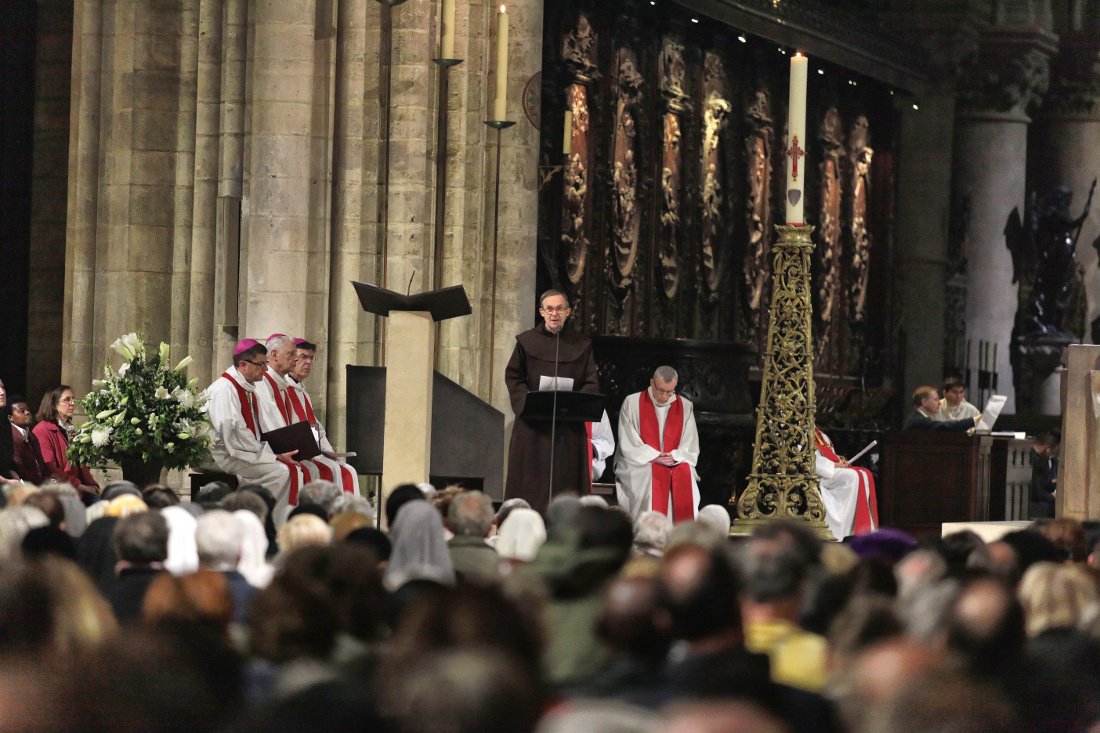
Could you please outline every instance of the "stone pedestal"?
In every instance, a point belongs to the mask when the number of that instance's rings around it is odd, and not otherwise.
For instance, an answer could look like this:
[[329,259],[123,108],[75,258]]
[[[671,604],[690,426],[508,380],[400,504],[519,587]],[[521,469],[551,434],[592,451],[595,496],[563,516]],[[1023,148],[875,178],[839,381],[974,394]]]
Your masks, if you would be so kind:
[[430,474],[433,369],[435,341],[435,325],[430,313],[394,311],[389,315],[387,327],[387,352],[385,418],[382,487],[383,504],[395,486],[404,483],[428,482]]
[[1067,350],[1067,370],[1063,373],[1065,392],[1063,408],[1061,458],[1057,478],[1056,516],[1082,521],[1100,518],[1100,346],[1086,345],[1070,345]]

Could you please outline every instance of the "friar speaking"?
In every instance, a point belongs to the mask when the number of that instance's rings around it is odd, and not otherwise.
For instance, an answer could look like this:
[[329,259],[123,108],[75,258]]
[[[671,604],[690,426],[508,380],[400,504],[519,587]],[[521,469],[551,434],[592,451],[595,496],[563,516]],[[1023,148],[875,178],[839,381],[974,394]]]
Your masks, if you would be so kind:
[[[590,493],[591,483],[587,433],[584,423],[559,421],[554,426],[548,421],[531,421],[521,416],[527,394],[543,387],[543,379],[571,380],[571,386],[558,388],[593,393],[598,393],[598,376],[590,340],[567,326],[571,308],[567,297],[560,291],[548,290],[539,297],[539,312],[544,323],[517,336],[515,348],[505,372],[505,380],[516,419],[511,436],[505,498],[523,498],[537,511],[545,513],[551,497],[551,473],[554,495],[563,492]],[[551,463],[552,430],[554,434],[553,469]]]

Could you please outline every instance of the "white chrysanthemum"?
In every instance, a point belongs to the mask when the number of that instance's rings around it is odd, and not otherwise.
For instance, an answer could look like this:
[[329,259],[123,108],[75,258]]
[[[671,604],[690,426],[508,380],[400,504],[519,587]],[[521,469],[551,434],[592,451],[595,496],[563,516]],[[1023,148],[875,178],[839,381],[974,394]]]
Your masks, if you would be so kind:
[[161,386],[156,389],[154,394],[156,398],[161,400],[165,400],[169,399],[171,395],[165,387]]
[[105,446],[110,437],[111,431],[109,428],[97,428],[92,430],[91,435],[91,441],[94,446],[99,447]]
[[193,408],[195,400],[194,395],[190,390],[178,386],[172,393],[172,395],[177,402],[185,409]]

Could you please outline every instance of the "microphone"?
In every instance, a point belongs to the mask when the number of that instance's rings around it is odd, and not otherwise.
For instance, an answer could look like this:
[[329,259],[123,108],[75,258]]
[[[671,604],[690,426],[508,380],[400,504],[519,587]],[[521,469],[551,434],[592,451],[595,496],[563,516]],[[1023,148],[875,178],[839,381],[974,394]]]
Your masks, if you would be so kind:
[[556,442],[556,428],[558,389],[559,352],[560,342],[560,332],[564,326],[564,319],[555,333],[555,346],[553,387],[551,433],[551,445],[549,479],[548,500],[547,507],[553,497],[553,479],[555,462]]

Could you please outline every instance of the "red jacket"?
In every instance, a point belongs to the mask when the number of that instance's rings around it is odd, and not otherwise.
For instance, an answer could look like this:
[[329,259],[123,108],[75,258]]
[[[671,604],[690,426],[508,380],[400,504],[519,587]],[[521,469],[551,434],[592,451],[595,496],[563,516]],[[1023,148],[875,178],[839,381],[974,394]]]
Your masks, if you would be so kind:
[[51,475],[49,470],[43,462],[38,439],[32,431],[28,431],[25,437],[22,429],[13,424],[11,425],[13,446],[13,467],[17,475],[23,480],[32,484],[39,485]]
[[86,467],[70,464],[67,455],[68,441],[65,433],[56,422],[43,420],[34,426],[33,433],[38,440],[40,454],[43,462],[58,481],[66,481],[78,488],[82,485],[97,487],[99,486]]

